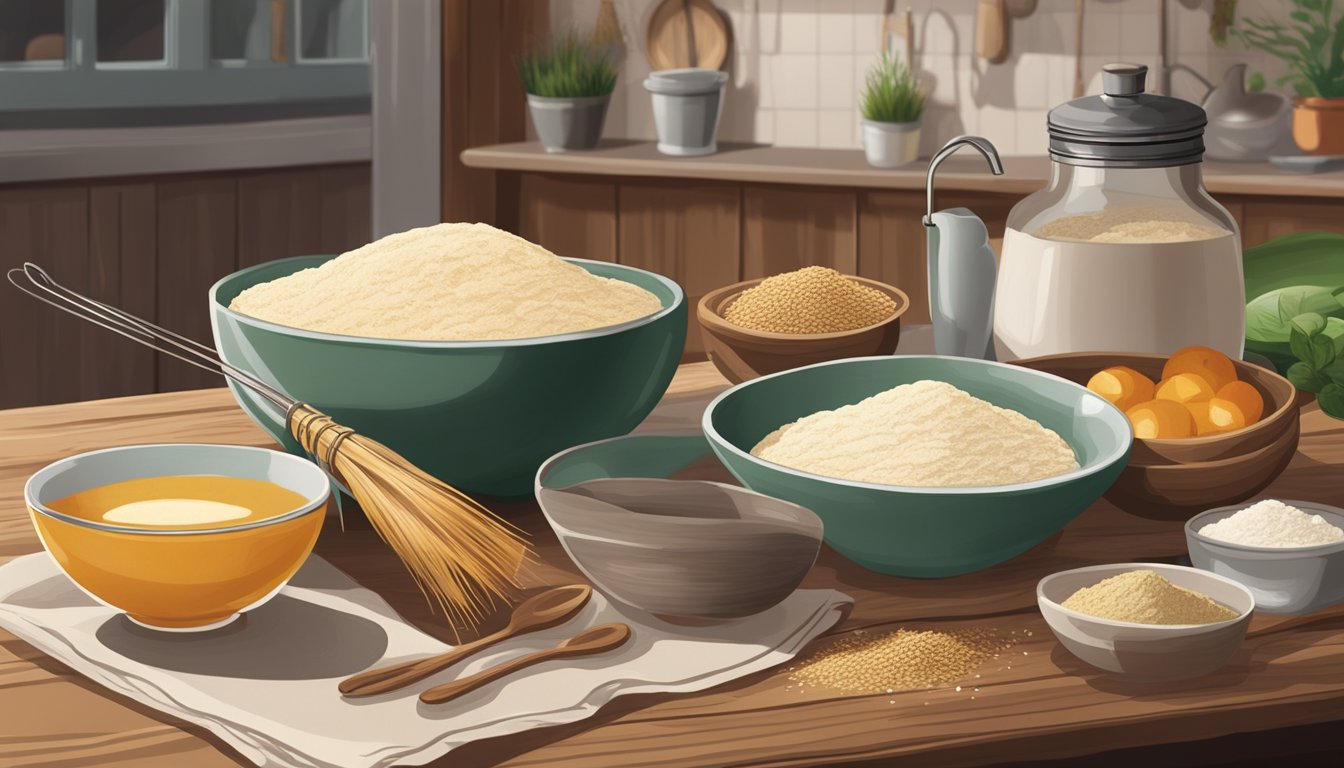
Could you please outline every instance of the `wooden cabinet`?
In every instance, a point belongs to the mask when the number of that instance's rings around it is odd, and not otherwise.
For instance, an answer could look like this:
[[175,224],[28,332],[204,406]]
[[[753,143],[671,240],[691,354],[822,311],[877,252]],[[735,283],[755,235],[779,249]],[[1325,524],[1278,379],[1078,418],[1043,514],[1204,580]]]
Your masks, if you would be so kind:
[[[118,180],[15,185],[0,189],[0,268],[8,269],[25,261],[36,262],[67,286],[208,344],[211,336],[206,291],[217,280],[243,266],[292,255],[340,252],[366,243],[370,237],[369,165],[355,164]],[[220,385],[221,379],[69,317],[5,286],[0,295],[0,408],[7,408]]]
[[1344,200],[1330,200],[1281,198],[1270,200],[1258,200],[1243,202],[1239,204],[1243,244],[1249,247],[1292,233],[1311,230],[1331,232],[1344,234]]
[[727,185],[697,182],[662,181],[648,184],[622,184],[619,189],[618,256],[621,263],[671,276],[678,275],[689,305],[687,337],[685,355],[686,359],[704,359],[705,349],[694,310],[702,296],[713,289],[741,280],[742,260],[740,234],[742,223],[742,200],[738,189]]

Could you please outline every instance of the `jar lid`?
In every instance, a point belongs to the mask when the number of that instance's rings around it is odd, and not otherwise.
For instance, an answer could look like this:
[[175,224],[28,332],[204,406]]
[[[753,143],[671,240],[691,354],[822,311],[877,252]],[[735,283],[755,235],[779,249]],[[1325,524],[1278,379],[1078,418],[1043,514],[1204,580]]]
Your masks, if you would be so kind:
[[700,68],[684,68],[682,69],[660,70],[652,72],[644,82],[644,87],[651,92],[675,95],[696,95],[718,92],[728,80],[728,74],[719,70]]
[[1203,134],[1207,119],[1203,108],[1182,99],[1144,93],[1147,66],[1115,63],[1102,67],[1103,94],[1073,100],[1050,110],[1048,118],[1051,157],[1055,161],[1072,165],[1102,167],[1166,167],[1200,162],[1204,151]]

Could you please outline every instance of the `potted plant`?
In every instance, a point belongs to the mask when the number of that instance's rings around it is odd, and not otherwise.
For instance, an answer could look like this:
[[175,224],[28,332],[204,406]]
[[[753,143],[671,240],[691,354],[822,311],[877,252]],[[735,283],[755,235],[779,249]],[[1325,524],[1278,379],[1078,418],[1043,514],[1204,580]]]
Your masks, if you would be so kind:
[[571,32],[553,41],[549,46],[526,54],[519,62],[518,69],[527,98],[532,121],[540,140],[548,152],[592,149],[598,144],[611,95],[616,85],[617,73],[603,46]]
[[907,164],[917,159],[924,99],[919,81],[901,61],[885,53],[868,73],[860,105],[863,118],[863,144],[867,160],[874,167],[889,168]]
[[1311,154],[1344,154],[1344,10],[1335,15],[1333,0],[1289,0],[1288,21],[1264,18],[1243,20],[1244,26],[1232,29],[1231,33],[1249,47],[1269,54],[1287,63],[1290,71],[1278,80],[1279,85],[1291,84],[1298,96],[1293,115],[1293,137],[1300,149]]

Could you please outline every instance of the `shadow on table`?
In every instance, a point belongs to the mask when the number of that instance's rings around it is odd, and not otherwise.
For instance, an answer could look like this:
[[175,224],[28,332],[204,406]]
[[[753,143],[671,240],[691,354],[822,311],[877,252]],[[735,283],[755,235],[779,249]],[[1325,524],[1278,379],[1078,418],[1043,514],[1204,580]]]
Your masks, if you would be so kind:
[[172,671],[211,676],[266,680],[302,680],[338,677],[361,671],[381,659],[387,647],[387,636],[375,622],[281,595],[249,612],[231,624],[217,630],[198,633],[165,633],[138,626],[121,614],[109,619],[97,631],[97,637],[106,647],[134,661]]

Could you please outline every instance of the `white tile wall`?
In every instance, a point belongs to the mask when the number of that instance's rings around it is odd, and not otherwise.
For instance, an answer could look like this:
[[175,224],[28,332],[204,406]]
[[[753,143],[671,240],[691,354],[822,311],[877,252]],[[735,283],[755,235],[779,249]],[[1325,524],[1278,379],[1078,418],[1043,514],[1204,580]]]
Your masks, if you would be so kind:
[[[785,146],[861,147],[857,104],[865,73],[877,56],[884,0],[714,0],[728,18],[733,33],[732,78],[720,130],[721,140],[772,143]],[[1005,154],[1042,154],[1046,150],[1045,116],[1048,109],[1072,97],[1074,61],[1075,0],[1039,0],[1032,16],[1011,20],[1009,58],[1000,64],[989,64],[973,55],[976,0],[897,0],[897,8],[912,7],[916,31],[916,66],[930,91],[922,146],[926,154],[953,135],[967,131],[986,136]],[[1121,60],[1157,66],[1159,0],[1086,0],[1083,59],[1087,93],[1099,92],[1101,64]],[[1232,40],[1220,49],[1207,33],[1212,0],[1168,0],[1172,61],[1188,65],[1216,83],[1233,63],[1247,62],[1271,83],[1284,71],[1281,64]],[[659,0],[615,0],[627,42],[620,85],[615,93],[606,127],[607,136],[649,139],[655,137],[648,97],[641,84],[649,69],[642,47],[648,17]],[[590,28],[598,7],[598,0],[550,0],[555,28]],[[1239,0],[1240,17],[1283,14],[1282,0]],[[1185,72],[1173,75],[1174,95],[1201,101],[1205,87]],[[1156,91],[1162,78],[1151,70],[1148,87]]]

